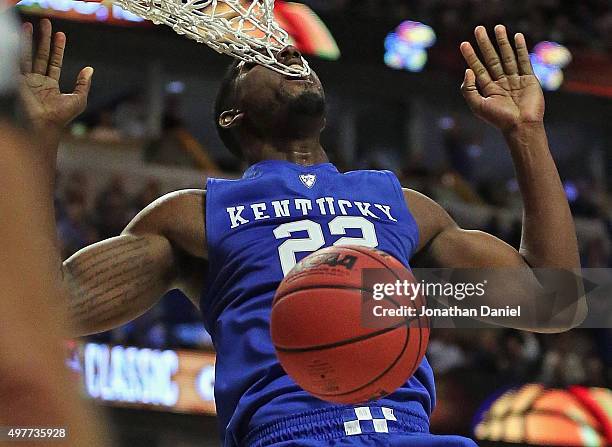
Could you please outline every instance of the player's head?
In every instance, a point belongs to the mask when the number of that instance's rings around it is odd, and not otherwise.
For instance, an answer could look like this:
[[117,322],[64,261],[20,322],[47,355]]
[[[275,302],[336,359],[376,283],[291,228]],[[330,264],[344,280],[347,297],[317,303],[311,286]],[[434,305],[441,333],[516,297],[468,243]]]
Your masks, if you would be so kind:
[[[241,62],[234,62],[230,67],[220,86],[215,106],[215,117],[218,132],[225,145],[235,154],[242,158],[249,158],[246,142],[305,138],[314,133],[319,134],[324,126],[325,118],[325,98],[323,89],[319,79],[314,71],[306,78],[293,78],[279,73],[260,65]],[[278,53],[277,58],[286,65],[302,64],[301,54],[294,46],[288,46]]]

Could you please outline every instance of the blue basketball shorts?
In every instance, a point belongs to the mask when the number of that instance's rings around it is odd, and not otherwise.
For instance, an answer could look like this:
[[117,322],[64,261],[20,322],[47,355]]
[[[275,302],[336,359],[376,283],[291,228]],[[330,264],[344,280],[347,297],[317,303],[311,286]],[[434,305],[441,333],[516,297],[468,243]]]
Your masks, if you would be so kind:
[[368,405],[364,406],[334,407],[290,416],[255,429],[248,434],[241,444],[241,447],[402,447],[471,447],[478,446],[471,439],[455,436],[432,435],[429,431],[429,421],[421,415],[403,409]]

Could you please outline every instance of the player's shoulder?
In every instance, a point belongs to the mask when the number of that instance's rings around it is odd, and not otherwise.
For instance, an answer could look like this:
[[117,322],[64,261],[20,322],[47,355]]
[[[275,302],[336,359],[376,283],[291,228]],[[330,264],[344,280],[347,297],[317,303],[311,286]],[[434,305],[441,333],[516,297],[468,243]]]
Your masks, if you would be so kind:
[[405,202],[416,222],[419,229],[420,238],[419,239],[419,249],[426,245],[429,241],[444,230],[450,227],[456,226],[454,221],[441,205],[426,195],[412,189],[402,188]]
[[206,189],[183,189],[170,192],[162,196],[155,201],[164,202],[177,202],[189,200],[200,199],[204,199],[206,196]]
[[355,182],[364,181],[373,186],[377,184],[376,182],[381,182],[382,185],[393,187],[398,193],[401,192],[401,186],[399,180],[393,172],[389,170],[361,169],[357,170],[353,170],[342,173],[341,175]]
[[435,201],[426,195],[418,191],[409,188],[403,187],[402,190],[404,196],[407,202],[412,202],[426,206],[432,206],[439,205]]
[[158,198],[145,208],[145,210],[162,210],[171,211],[187,207],[190,207],[195,204],[204,204],[206,197],[206,189],[184,189],[182,190],[172,191]]
[[342,175],[349,176],[370,176],[383,178],[384,177],[390,177],[395,178],[395,174],[392,171],[388,170],[364,169],[359,169],[357,170],[345,171]]
[[355,170],[346,172],[342,174],[349,182],[352,185],[359,185],[380,193],[384,191],[388,193],[392,192],[394,197],[400,201],[402,197],[402,189],[400,181],[393,171],[387,170],[361,169],[363,170]]
[[203,220],[204,210],[206,198],[206,190],[200,189],[185,189],[171,192],[166,194],[155,200],[137,214],[130,224],[127,229],[142,227],[151,228],[165,229],[176,226],[178,223],[194,221],[198,223]]
[[406,188],[402,188],[404,199],[412,213],[416,216],[420,216],[422,215],[439,217],[447,214],[441,205],[426,195],[413,189]]

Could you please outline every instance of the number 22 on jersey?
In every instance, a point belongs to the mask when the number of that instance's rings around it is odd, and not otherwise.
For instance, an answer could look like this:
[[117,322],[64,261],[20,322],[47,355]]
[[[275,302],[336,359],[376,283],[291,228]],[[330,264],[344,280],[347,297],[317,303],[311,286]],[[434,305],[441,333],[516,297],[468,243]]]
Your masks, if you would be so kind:
[[[278,249],[282,271],[285,276],[297,264],[296,253],[303,252],[313,252],[320,249],[326,245],[321,224],[310,220],[301,220],[283,224],[274,229],[274,236],[278,239],[290,238],[281,244]],[[357,216],[338,216],[329,222],[328,226],[331,235],[343,236],[333,243],[333,246],[356,245],[374,248],[379,246],[374,224],[363,217]],[[361,237],[345,237],[347,229],[356,229],[361,231]],[[307,237],[301,238],[292,238],[293,233],[306,232]]]

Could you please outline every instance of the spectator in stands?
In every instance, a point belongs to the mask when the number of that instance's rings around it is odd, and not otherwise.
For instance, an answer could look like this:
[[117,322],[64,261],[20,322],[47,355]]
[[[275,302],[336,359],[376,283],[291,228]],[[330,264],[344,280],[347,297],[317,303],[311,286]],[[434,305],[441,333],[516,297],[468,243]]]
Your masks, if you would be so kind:
[[467,345],[472,347],[471,358],[471,367],[476,366],[483,373],[492,375],[496,375],[499,370],[498,357],[501,349],[497,330],[484,329],[475,333],[475,343]]
[[540,349],[539,344],[535,336],[531,333],[521,332],[514,330],[506,330],[500,336],[500,345],[498,351],[498,362],[499,372],[506,382],[511,383],[520,383],[530,380],[536,372],[537,363],[540,353]]
[[210,173],[214,173],[219,171],[218,167],[208,154],[206,150],[191,134],[184,125],[181,119],[171,114],[165,114],[163,122],[162,134],[160,138],[147,146],[144,153],[144,159],[146,162],[179,167],[186,167],[206,171]]
[[129,202],[122,177],[118,175],[111,179],[107,187],[98,195],[95,205],[98,231],[101,239],[117,236],[121,233],[129,221]]
[[62,255],[65,259],[80,249],[93,243],[99,240],[99,236],[88,215],[85,198],[83,194],[73,192],[67,197],[63,207],[64,214],[59,220],[57,225],[58,231],[58,236],[61,243],[61,249]]
[[549,385],[554,386],[562,387],[574,384],[580,384],[584,382],[586,378],[584,359],[579,353],[585,351],[580,347],[581,343],[577,339],[575,332],[559,334],[554,338],[548,340],[554,343],[552,347],[545,355],[543,361],[542,369],[539,380]]
[[136,91],[130,93],[118,103],[115,107],[113,115],[113,122],[123,138],[134,139],[145,139],[148,135],[145,99],[140,91]]
[[65,179],[62,192],[64,200],[69,201],[71,197],[78,196],[85,201],[85,205],[87,209],[91,208],[88,195],[88,191],[90,187],[90,182],[88,177],[84,172],[77,170],[68,174]]
[[604,365],[602,361],[597,355],[591,355],[586,358],[584,366],[585,370],[585,385],[592,387],[606,387],[606,381],[604,373]]
[[126,326],[126,331],[124,331],[125,340],[124,343],[131,345],[146,347],[156,349],[163,349],[170,345],[168,338],[167,318],[162,307],[158,306],[146,313]]
[[454,334],[452,330],[442,330],[437,332],[435,336],[430,339],[427,353],[429,362],[439,375],[467,365],[467,360],[465,354],[454,338]]
[[595,24],[595,28],[597,32],[601,37],[600,41],[602,49],[608,52],[612,52],[612,11],[607,14],[602,16],[597,20]]
[[610,266],[610,248],[608,243],[601,237],[597,237],[592,239],[585,245],[582,265],[586,268],[604,268]]
[[104,109],[99,112],[96,125],[92,129],[89,134],[90,138],[101,142],[112,143],[122,141],[122,136],[119,130],[115,126],[113,120],[113,111],[110,109]]
[[132,209],[130,214],[134,215],[138,212],[143,209],[151,203],[158,198],[162,196],[161,186],[158,180],[154,179],[149,179],[145,184],[142,190],[136,195],[132,201]]

